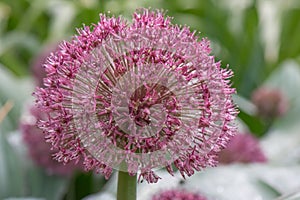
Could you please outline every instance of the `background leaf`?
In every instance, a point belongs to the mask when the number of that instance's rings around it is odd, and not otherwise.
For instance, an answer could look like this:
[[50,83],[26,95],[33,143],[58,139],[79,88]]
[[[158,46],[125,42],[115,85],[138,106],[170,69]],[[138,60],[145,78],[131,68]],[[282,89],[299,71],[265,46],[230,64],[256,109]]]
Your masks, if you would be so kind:
[[22,167],[22,163],[19,161],[21,160],[16,153],[12,147],[7,141],[4,133],[0,130],[0,178],[0,199],[6,198],[12,196],[16,197],[24,195],[25,191],[24,190],[24,168]]

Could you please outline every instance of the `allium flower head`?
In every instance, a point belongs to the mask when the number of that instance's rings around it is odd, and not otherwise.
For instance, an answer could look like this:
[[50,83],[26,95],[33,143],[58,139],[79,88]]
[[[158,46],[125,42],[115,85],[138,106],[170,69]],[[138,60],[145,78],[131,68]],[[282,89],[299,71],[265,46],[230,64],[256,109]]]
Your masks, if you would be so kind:
[[223,164],[236,163],[252,163],[256,162],[263,163],[267,161],[267,159],[265,155],[260,147],[259,142],[255,137],[250,134],[236,134],[231,140],[228,144],[226,148],[221,151],[219,155],[219,162]]
[[60,163],[53,159],[53,155],[58,151],[56,150],[51,150],[51,145],[45,141],[43,132],[38,128],[36,126],[35,122],[38,120],[43,119],[45,115],[36,108],[32,107],[28,116],[27,115],[27,120],[23,120],[20,125],[20,127],[24,141],[28,149],[28,152],[34,163],[43,168],[50,175],[54,174],[55,175],[69,176],[77,170],[82,170],[83,167],[77,165],[73,162],[66,164]]
[[160,193],[153,196],[152,200],[206,200],[206,198],[196,193],[189,192],[181,189],[182,190],[177,190],[173,189],[175,190],[170,190],[164,191]]
[[114,168],[119,170],[128,171],[131,176],[140,172],[140,179],[145,179],[149,182],[156,182],[160,178],[154,173],[154,169],[166,166],[167,170],[173,174],[172,163],[184,175],[191,176],[194,172],[216,164],[216,153],[223,148],[236,129],[232,122],[236,118],[237,111],[232,102],[231,96],[235,91],[230,85],[229,78],[233,75],[231,71],[220,67],[220,62],[215,62],[214,57],[209,55],[210,51],[209,42],[205,39],[200,40],[195,32],[190,32],[189,27],[173,25],[168,17],[159,11],[141,9],[133,14],[132,24],[119,17],[117,18],[100,15],[100,21],[92,27],[86,26],[78,31],[78,35],[70,42],[64,42],[60,45],[60,49],[51,55],[44,66],[47,72],[47,77],[44,82],[45,88],[38,88],[35,93],[37,105],[49,113],[47,120],[39,122],[39,126],[44,130],[48,142],[59,151],[56,155],[57,161],[66,162],[83,158],[86,169],[95,169],[103,174],[108,178]]
[[288,104],[287,100],[280,90],[265,87],[261,87],[259,88],[253,92],[252,97],[252,102],[256,105],[257,109],[257,114],[265,119],[271,119],[282,116],[283,115],[287,112],[288,108]]

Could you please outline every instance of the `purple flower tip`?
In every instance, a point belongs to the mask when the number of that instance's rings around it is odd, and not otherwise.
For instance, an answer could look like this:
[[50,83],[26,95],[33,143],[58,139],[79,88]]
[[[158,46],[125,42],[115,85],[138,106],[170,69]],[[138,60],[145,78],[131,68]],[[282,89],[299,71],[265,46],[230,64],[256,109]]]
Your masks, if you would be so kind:
[[173,189],[175,190],[170,190],[164,191],[160,193],[153,196],[152,200],[206,200],[206,198],[196,193],[189,192],[181,189],[182,190],[177,190]]
[[73,162],[67,163],[69,164],[64,164],[60,163],[53,159],[53,154],[57,153],[57,150],[51,150],[51,145],[45,142],[43,131],[36,127],[35,121],[44,119],[44,114],[40,112],[37,108],[31,107],[30,112],[28,118],[32,119],[29,121],[25,121],[21,122],[20,126],[23,136],[24,141],[28,149],[29,154],[32,159],[34,163],[43,168],[44,168],[49,175],[54,175],[69,176],[77,170],[83,170],[83,165],[77,165]]
[[236,128],[233,122],[238,112],[230,97],[236,91],[231,86],[229,79],[234,74],[228,69],[223,69],[210,53],[209,41],[205,39],[200,40],[196,34],[184,26],[173,25],[169,17],[165,17],[162,12],[145,9],[141,9],[134,13],[132,23],[127,22],[123,18],[108,17],[100,14],[100,21],[91,27],[86,26],[78,30],[78,35],[74,36],[73,41],[61,43],[59,50],[52,54],[44,65],[48,76],[44,80],[45,88],[39,88],[35,91],[36,105],[48,113],[47,119],[39,122],[39,127],[44,131],[47,140],[57,152],[55,157],[58,161],[67,163],[72,160],[78,161],[82,159],[87,170],[95,169],[109,178],[113,168],[129,172],[130,176],[140,172],[140,179],[144,179],[150,183],[157,182],[160,178],[152,170],[165,166],[171,175],[173,172],[172,163],[180,171],[183,177],[192,175],[203,168],[216,165],[216,154],[225,147],[228,140],[234,135]]
[[267,159],[259,145],[259,141],[253,136],[250,134],[236,134],[231,140],[228,144],[226,148],[222,150],[219,154],[219,162],[223,164],[236,163],[234,162],[245,163],[251,163],[258,162],[263,163],[267,161]]
[[287,112],[288,108],[288,102],[286,98],[280,90],[264,87],[260,87],[252,93],[252,102],[256,105],[257,109],[257,114],[263,118],[268,120],[271,119],[282,116]]

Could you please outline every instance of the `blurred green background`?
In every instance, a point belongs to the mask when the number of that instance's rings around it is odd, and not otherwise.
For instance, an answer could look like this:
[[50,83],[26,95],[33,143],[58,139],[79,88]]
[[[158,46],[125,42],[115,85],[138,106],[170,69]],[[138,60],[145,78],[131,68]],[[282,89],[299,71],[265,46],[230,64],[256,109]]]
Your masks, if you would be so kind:
[[[77,173],[70,177],[49,176],[31,162],[26,153],[26,147],[20,138],[19,125],[33,99],[31,95],[35,87],[32,75],[32,65],[44,50],[60,41],[70,39],[72,35],[76,34],[76,28],[95,23],[99,20],[99,12],[117,16],[122,15],[126,18],[130,19],[133,12],[140,7],[148,7],[166,10],[168,15],[173,17],[172,22],[177,24],[188,25],[190,29],[199,31],[201,37],[206,37],[211,40],[212,50],[217,60],[222,60],[222,66],[229,65],[236,75],[232,79],[233,86],[237,88],[235,99],[241,110],[238,122],[240,126],[260,138],[263,147],[271,158],[267,165],[278,166],[288,170],[289,166],[299,166],[300,128],[300,22],[300,2],[295,0],[148,0],[47,0],[0,0],[0,153],[0,199],[12,197],[35,197],[49,199],[80,199],[93,193],[100,192],[102,187],[106,182],[101,176],[90,173]],[[280,89],[289,102],[289,111],[285,116],[269,120],[265,120],[256,114],[255,107],[251,101],[251,96],[254,90],[262,85]],[[262,187],[265,193],[270,193],[269,197],[275,197],[290,191],[279,189],[270,182],[265,181]],[[292,155],[288,161],[284,159],[288,155]],[[287,182],[296,181],[288,178]]]

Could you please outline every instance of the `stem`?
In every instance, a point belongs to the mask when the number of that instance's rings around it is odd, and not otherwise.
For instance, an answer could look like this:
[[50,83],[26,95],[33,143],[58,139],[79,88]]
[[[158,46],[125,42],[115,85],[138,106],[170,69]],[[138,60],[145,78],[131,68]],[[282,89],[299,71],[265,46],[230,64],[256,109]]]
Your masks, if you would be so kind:
[[133,176],[130,176],[127,172],[119,171],[118,174],[118,179],[117,196],[117,200],[136,200],[136,191],[137,179],[137,175]]

